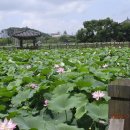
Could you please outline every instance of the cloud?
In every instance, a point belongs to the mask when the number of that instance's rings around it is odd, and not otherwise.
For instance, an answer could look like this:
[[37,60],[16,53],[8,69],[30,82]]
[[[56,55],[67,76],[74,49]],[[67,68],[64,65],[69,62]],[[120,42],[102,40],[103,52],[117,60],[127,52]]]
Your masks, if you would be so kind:
[[26,20],[25,19],[22,23],[22,26],[28,26],[34,28],[36,28],[44,32],[51,33],[57,32],[61,32],[61,33],[66,30],[69,34],[74,33],[78,30],[77,29],[81,28],[81,22],[76,19],[74,20],[69,20],[69,21],[62,19],[64,20],[59,20],[55,18],[41,19],[37,19],[39,20],[34,21],[35,18],[34,17],[30,17],[30,19]]
[[22,0],[2,0],[0,4],[0,11],[12,11],[27,12],[27,11],[30,12],[39,12],[39,14],[41,10],[42,13],[50,12],[55,11],[53,12],[64,11],[65,13],[65,9],[67,13],[68,11],[74,11],[72,10],[76,9],[80,11],[83,6],[84,9],[84,4],[85,0],[70,0],[72,1],[66,0],[67,1],[59,0],[28,0],[25,2]]
[[86,6],[84,2],[78,1],[70,1],[72,2],[65,3],[61,5],[55,6],[54,5],[53,10],[48,13],[49,14],[60,14],[75,13],[81,13],[86,10]]
[[81,24],[82,24],[80,20],[79,22],[78,19],[73,16],[78,15],[79,15],[84,12],[85,12],[89,4],[86,3],[89,1],[85,0],[28,0],[25,2],[22,0],[10,0],[12,1],[6,0],[2,0],[0,6],[0,11],[2,20],[4,18],[6,26],[18,26],[22,27],[23,26],[27,26],[45,31],[46,32],[53,32],[67,30],[70,32],[74,32],[74,30],[76,31]]
[[52,5],[50,4],[49,3],[45,1],[46,2],[41,2],[38,0],[39,1],[35,0],[28,0],[25,2],[22,0],[9,0],[11,1],[7,0],[3,0],[5,1],[1,1],[0,6],[0,11],[3,12],[9,12],[7,11],[11,12],[15,11],[20,12],[35,12],[44,11],[49,7]]
[[0,15],[0,21],[4,20],[3,19],[2,15],[1,17]]
[[26,26],[41,30],[41,31],[50,33],[53,32],[62,31],[66,30],[71,33],[72,32],[76,32],[80,27],[81,29],[82,23],[86,20],[97,19],[109,17],[119,19],[126,17],[126,15],[129,15],[129,9],[130,11],[129,4],[130,4],[129,0],[105,0],[107,1],[101,0],[26,0],[26,2],[23,0],[1,0],[0,5],[0,27],[1,29],[6,28],[12,26],[19,26],[21,27]]

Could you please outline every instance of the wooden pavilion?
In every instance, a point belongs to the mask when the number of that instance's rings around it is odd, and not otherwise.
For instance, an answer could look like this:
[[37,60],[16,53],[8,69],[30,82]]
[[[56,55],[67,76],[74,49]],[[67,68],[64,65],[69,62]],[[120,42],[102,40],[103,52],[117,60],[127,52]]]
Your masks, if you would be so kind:
[[12,33],[12,37],[17,38],[19,41],[20,48],[23,48],[23,41],[26,40],[32,40],[33,46],[33,48],[37,48],[36,39],[36,38],[41,36],[42,35],[41,32],[33,29],[31,29],[27,27],[25,28],[20,28],[14,29]]

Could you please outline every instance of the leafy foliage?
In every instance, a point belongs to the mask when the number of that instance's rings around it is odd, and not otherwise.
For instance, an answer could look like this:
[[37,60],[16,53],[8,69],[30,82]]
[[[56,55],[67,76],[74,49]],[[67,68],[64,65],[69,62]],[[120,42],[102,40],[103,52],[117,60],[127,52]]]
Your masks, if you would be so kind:
[[[87,130],[90,128],[93,130],[99,129],[100,130],[105,130],[108,120],[108,102],[109,98],[107,94],[107,88],[109,83],[113,80],[117,78],[130,78],[130,52],[129,48],[123,48],[119,49],[115,48],[108,48],[92,49],[88,49],[78,50],[37,50],[38,51],[20,50],[7,51],[1,50],[0,53],[0,118],[12,118],[17,124],[17,129],[20,130],[74,130]],[[92,96],[92,93],[99,90],[104,92],[105,96],[96,101]],[[56,70],[55,65],[59,65],[60,67],[64,68],[64,73],[58,73]],[[105,124],[100,124],[100,120],[104,120]],[[45,105],[45,101],[47,102]]]
[[84,28],[79,29],[76,36],[78,42],[108,42],[115,41],[119,42],[126,41],[130,41],[129,34],[130,36],[130,24],[129,22],[125,22],[121,23],[116,22],[109,18],[105,18],[107,19],[96,20],[86,21],[83,23]]

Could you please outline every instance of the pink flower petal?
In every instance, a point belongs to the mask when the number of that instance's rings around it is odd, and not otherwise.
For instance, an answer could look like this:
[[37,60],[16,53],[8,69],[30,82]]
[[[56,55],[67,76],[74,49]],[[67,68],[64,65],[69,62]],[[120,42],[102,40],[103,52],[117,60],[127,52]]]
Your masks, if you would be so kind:
[[13,122],[11,119],[9,121],[5,118],[3,122],[0,122],[0,130],[14,130],[16,128],[16,124],[14,123]]
[[98,100],[106,95],[104,93],[103,91],[96,91],[92,93],[93,99],[94,97],[97,101]]
[[56,72],[60,73],[64,73],[64,68],[60,67],[58,68],[57,68]]
[[44,102],[44,106],[48,106],[48,101],[47,98]]

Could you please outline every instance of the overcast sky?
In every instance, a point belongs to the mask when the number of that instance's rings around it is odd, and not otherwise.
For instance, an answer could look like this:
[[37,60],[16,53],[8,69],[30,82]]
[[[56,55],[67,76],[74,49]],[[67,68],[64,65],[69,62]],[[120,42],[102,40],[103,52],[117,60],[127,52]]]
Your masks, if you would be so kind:
[[116,21],[120,22],[124,20],[128,17],[130,18],[130,0],[0,0],[0,30],[10,27],[25,27],[27,26],[31,28],[37,29],[43,32],[48,33],[62,32],[65,30],[70,34],[74,34],[77,30],[81,28],[84,21],[95,19],[103,19],[109,17],[115,20]]

